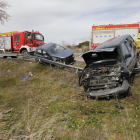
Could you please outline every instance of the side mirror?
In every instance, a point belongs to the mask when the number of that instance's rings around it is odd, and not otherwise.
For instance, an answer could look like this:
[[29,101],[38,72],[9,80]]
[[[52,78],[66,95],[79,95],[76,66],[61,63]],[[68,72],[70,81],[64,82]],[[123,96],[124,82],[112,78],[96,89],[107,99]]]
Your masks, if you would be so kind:
[[125,60],[130,57],[131,57],[131,54],[129,53],[124,55],[124,60]]

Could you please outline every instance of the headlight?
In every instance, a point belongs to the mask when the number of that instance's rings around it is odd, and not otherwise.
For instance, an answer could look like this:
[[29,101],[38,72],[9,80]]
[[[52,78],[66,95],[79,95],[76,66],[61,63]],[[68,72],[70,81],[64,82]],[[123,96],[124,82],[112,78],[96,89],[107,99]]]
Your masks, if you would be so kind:
[[114,81],[119,81],[119,77],[112,77],[111,80]]
[[116,77],[116,81],[119,81],[119,77]]
[[90,77],[89,76],[89,74],[86,74],[86,78]]

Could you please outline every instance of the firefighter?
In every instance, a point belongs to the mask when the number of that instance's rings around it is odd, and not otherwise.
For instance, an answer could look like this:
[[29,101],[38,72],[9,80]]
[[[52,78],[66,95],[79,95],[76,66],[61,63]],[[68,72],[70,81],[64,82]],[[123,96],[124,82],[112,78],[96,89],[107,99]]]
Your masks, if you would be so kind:
[[31,34],[29,34],[28,37],[28,39],[31,39]]
[[138,35],[138,38],[135,40],[136,44],[136,49],[139,50],[140,50],[140,32]]

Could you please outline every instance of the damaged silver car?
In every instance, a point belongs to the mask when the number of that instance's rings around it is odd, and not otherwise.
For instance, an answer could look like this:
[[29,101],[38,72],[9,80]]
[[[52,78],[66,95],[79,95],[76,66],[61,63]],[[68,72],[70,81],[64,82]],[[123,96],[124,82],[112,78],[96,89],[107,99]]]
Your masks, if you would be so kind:
[[93,50],[87,52],[82,55],[83,58],[86,63],[86,67],[83,70],[79,75],[79,86],[83,86],[85,93],[80,94],[84,96],[95,97],[99,98],[102,97],[107,97],[122,94],[127,93],[127,95],[131,95],[131,88],[134,78],[135,74],[139,73],[139,54],[136,50],[136,46],[135,46],[133,38],[129,35],[123,35],[125,36],[118,37],[97,47]]

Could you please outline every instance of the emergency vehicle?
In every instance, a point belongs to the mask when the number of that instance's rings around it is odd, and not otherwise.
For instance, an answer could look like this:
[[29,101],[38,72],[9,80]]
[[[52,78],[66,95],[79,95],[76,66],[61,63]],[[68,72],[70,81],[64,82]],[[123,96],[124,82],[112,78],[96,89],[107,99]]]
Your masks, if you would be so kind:
[[32,31],[33,32],[25,31],[21,32],[16,31],[12,32],[0,33],[0,53],[4,53],[9,52],[14,53],[31,54],[33,54],[37,47],[43,44],[44,44],[44,38],[42,34],[41,33]]
[[93,24],[92,28],[91,45],[90,43],[91,47],[91,49],[93,49],[101,44],[106,41],[119,36],[128,34],[132,36],[134,40],[136,40],[139,33],[140,26],[139,23],[136,23],[132,24],[117,24],[101,25],[96,26],[94,25]]

